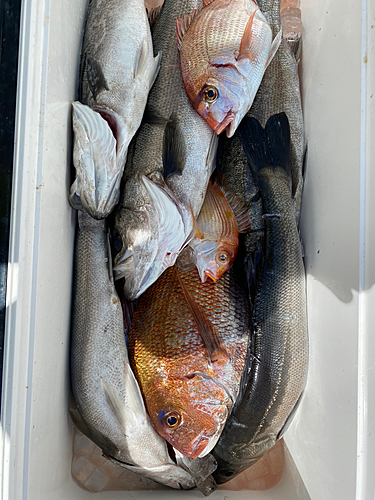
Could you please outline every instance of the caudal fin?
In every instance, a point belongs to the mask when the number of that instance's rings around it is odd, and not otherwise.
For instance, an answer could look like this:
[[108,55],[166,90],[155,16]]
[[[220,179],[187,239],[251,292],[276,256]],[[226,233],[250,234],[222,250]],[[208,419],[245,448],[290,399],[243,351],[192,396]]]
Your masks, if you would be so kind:
[[123,169],[119,167],[116,158],[116,140],[106,120],[98,113],[89,107],[78,102],[73,102],[73,122],[74,138],[73,161],[76,171],[76,179],[71,187],[69,200],[74,209],[87,211],[94,219],[102,219],[108,216],[119,199],[119,188]]
[[251,171],[256,179],[261,169],[265,167],[280,168],[284,169],[289,177],[291,176],[291,148],[289,120],[284,112],[279,114],[271,116],[267,122],[264,130],[256,119],[252,117],[245,117],[239,127],[239,136],[249,164]]

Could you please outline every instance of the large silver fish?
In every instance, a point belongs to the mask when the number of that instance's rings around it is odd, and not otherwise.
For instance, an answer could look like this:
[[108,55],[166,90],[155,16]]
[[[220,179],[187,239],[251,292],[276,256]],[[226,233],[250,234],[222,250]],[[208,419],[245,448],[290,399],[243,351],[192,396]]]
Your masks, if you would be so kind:
[[164,53],[159,74],[149,95],[148,108],[145,120],[129,148],[128,162],[124,174],[124,189],[121,208],[116,217],[114,242],[117,252],[114,269],[117,278],[125,277],[125,296],[130,299],[136,298],[154,282],[166,268],[174,264],[179,252],[192,235],[193,223],[192,212],[197,218],[204,199],[208,182],[213,169],[216,149],[216,135],[195,111],[186,95],[182,80],[176,43],[175,18],[198,6],[200,0],[166,0],[159,17],[153,27],[153,41],[155,50]]
[[189,465],[179,466],[170,458],[166,443],[155,431],[147,414],[139,388],[129,364],[125,340],[122,308],[115,289],[110,267],[111,257],[108,250],[108,236],[105,220],[95,220],[86,213],[78,212],[79,225],[76,235],[73,304],[73,318],[71,344],[71,377],[73,394],[77,409],[72,411],[72,417],[78,428],[109,455],[110,459],[131,470],[170,487],[187,489],[198,485],[216,468],[212,457],[206,457],[204,461],[193,464],[194,474],[190,472]]
[[270,118],[264,130],[255,118],[246,118],[238,128],[251,169],[262,198],[264,224],[265,228],[264,261],[257,286],[252,317],[253,321],[252,349],[248,354],[248,369],[243,372],[241,396],[237,400],[218,443],[213,452],[219,466],[215,474],[216,482],[224,483],[254,463],[273,446],[285,431],[300,400],[306,381],[308,361],[308,347],[305,272],[291,189],[290,156],[290,132],[287,116],[283,113]]
[[[93,217],[97,217],[111,198],[112,208],[119,196],[119,186],[130,142],[141,122],[148,94],[158,72],[160,61],[160,54],[154,58],[150,29],[143,0],[91,0],[85,30],[81,58],[80,92],[79,99],[83,104],[75,103],[73,110],[74,148],[74,164],[77,171],[77,178],[71,189],[71,203],[78,209],[83,206]],[[97,198],[92,198],[94,191]]]

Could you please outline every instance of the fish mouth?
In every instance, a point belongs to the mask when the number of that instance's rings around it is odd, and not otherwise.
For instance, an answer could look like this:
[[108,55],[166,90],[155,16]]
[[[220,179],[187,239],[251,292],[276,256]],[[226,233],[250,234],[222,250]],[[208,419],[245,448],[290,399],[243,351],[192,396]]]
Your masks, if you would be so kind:
[[218,135],[225,130],[228,125],[233,121],[235,117],[235,114],[231,109],[227,114],[222,122],[217,125],[214,129],[215,133]]
[[[206,270],[204,274],[208,277],[212,279],[214,283],[216,283],[218,279],[218,278],[215,277],[210,271]],[[206,281],[207,278],[204,280]]]

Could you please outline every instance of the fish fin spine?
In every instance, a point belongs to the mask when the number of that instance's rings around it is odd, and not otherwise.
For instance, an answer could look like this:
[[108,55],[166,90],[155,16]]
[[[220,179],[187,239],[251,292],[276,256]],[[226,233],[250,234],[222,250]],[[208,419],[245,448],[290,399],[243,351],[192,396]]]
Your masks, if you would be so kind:
[[203,7],[203,3],[202,5],[198,7],[193,9],[191,13],[187,14],[184,14],[183,18],[176,18],[176,25],[177,45],[180,51],[182,47],[182,41],[192,22],[197,15]]
[[236,58],[238,61],[242,59],[252,59],[253,57],[249,50],[251,42],[254,17],[258,9],[257,7],[253,12],[248,21],[243,34],[238,54]]
[[197,220],[194,215],[194,213],[190,202],[189,202],[191,214],[192,216],[193,222],[194,238],[203,239],[204,239],[204,235],[200,232],[198,225]]
[[251,226],[250,215],[248,209],[243,201],[237,194],[233,192],[224,176],[219,173],[216,178],[215,182],[222,191],[234,214],[236,218],[239,233],[244,233],[249,230]]
[[280,30],[275,37],[271,45],[268,58],[265,67],[265,71],[269,65],[274,57],[280,45],[282,38],[282,29],[280,29]]

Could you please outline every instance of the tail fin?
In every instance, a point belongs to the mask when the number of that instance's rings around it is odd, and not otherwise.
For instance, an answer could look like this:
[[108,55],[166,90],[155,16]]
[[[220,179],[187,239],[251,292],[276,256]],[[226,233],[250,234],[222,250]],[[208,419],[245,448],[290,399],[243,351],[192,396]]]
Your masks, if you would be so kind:
[[256,179],[260,171],[264,167],[283,168],[289,177],[291,176],[291,148],[289,120],[284,112],[279,114],[271,116],[268,120],[264,130],[259,122],[254,118],[245,117],[239,127],[239,135],[252,173]]

